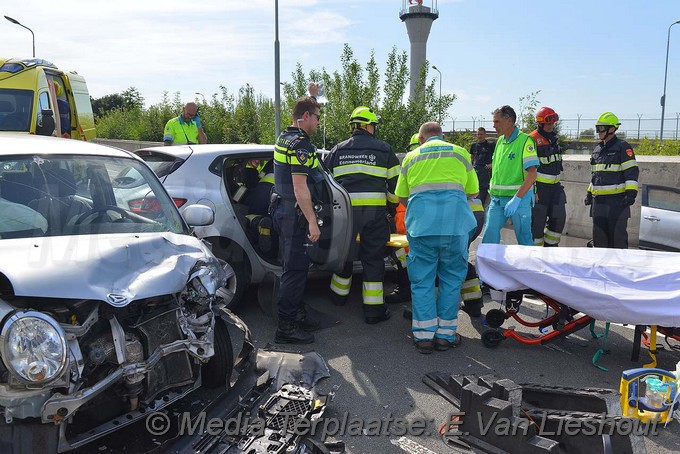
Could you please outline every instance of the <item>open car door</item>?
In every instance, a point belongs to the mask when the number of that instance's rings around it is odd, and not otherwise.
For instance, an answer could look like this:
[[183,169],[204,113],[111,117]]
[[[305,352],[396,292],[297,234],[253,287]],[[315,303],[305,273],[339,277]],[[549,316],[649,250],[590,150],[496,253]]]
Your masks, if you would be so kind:
[[319,168],[324,178],[324,192],[321,196],[320,204],[316,202],[315,207],[320,224],[321,238],[308,249],[309,256],[318,269],[326,271],[338,272],[342,269],[347,258],[351,242],[355,240],[352,236],[353,225],[351,201],[349,195],[340,184],[336,182],[321,162]]
[[642,201],[639,232],[639,248],[680,252],[680,189],[670,187],[642,184]]

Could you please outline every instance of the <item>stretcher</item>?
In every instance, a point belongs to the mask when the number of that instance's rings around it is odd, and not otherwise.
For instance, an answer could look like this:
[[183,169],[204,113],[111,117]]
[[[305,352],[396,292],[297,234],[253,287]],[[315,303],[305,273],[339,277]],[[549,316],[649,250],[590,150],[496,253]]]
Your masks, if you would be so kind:
[[[571,333],[590,325],[592,334],[597,337],[592,329],[594,320],[640,326],[653,326],[652,337],[656,336],[656,327],[680,327],[680,261],[677,253],[622,249],[586,248],[543,248],[532,246],[481,244],[477,250],[476,263],[479,276],[484,283],[501,292],[505,310],[494,309],[487,312],[487,325],[499,329],[505,319],[512,318],[525,326],[541,328],[541,335],[534,337],[524,336],[512,329],[501,330],[493,329],[484,333],[482,339],[486,346],[493,347],[508,337],[526,344],[542,344]],[[533,295],[546,303],[553,313],[536,322],[528,322],[520,316],[521,299],[528,294]],[[639,352],[641,328],[637,328],[634,348]]]

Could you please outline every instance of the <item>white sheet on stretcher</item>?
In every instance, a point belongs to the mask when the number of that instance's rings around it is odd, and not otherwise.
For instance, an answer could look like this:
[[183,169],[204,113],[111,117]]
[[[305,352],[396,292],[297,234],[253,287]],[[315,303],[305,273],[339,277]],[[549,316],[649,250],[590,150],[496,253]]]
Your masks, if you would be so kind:
[[657,252],[627,249],[581,248],[560,247],[556,248],[510,245],[481,244],[477,249],[476,264],[480,279],[497,290],[506,291],[532,289],[599,320],[620,323],[680,327],[680,254],[671,252]]

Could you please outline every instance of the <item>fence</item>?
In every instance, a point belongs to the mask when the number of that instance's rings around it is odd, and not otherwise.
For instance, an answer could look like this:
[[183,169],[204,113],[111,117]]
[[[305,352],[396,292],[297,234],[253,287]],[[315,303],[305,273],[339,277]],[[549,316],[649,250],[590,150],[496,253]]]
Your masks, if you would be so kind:
[[[617,133],[620,137],[629,139],[658,138],[660,134],[660,118],[645,118],[641,115],[637,118],[620,118],[621,126]],[[558,126],[559,133],[571,139],[588,138],[595,138],[594,127],[597,119],[580,117],[575,119],[560,119]],[[442,122],[443,130],[448,131],[475,130],[481,126],[493,133],[492,116],[481,116],[468,119],[456,119],[449,117]],[[673,140],[680,140],[680,112],[674,117],[666,117],[664,124],[664,139]]]

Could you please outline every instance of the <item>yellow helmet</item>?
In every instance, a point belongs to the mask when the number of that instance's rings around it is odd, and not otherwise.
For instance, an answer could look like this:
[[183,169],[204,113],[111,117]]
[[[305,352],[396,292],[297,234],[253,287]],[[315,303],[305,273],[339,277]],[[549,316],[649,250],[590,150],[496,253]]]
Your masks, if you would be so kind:
[[374,113],[369,107],[361,106],[355,109],[352,113],[349,120],[349,125],[357,125],[382,124],[382,120],[381,117]]
[[414,133],[416,134],[413,134],[410,140],[410,143],[407,149],[407,151],[411,151],[415,149],[420,145],[419,140],[419,133]]

